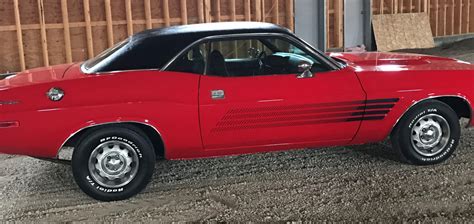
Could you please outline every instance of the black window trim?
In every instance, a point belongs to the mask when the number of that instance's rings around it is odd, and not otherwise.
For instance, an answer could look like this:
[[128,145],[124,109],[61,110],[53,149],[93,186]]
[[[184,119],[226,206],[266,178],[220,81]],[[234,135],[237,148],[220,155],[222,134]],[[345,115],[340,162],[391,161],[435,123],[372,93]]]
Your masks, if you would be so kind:
[[[280,33],[247,33],[243,34],[236,34],[216,35],[205,37],[198,40],[194,42],[182,50],[174,57],[167,63],[166,63],[160,71],[167,71],[173,65],[175,61],[186,53],[193,48],[201,44],[217,40],[226,40],[230,41],[240,39],[248,38],[275,37],[279,37],[285,39],[298,47],[300,47],[312,54],[311,56],[315,57],[315,59],[318,59],[332,70],[338,70],[342,69],[337,63],[332,61],[325,56],[320,52],[316,50],[310,45],[305,41],[288,34]],[[204,75],[208,72],[204,71]]]

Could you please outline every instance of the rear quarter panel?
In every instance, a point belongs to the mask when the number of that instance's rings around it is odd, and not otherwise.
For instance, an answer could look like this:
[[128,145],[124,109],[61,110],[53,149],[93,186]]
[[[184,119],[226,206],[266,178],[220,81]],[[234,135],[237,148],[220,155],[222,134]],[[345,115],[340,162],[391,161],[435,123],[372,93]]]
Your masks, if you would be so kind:
[[[98,75],[84,75],[77,69],[67,74],[64,80],[53,82],[11,89],[2,92],[2,97],[20,100],[20,104],[2,108],[1,121],[18,121],[21,127],[0,129],[1,147],[0,151],[13,154],[23,154],[38,157],[55,158],[58,150],[70,135],[85,127],[112,122],[124,122],[131,121],[145,123],[157,128],[167,146],[171,146],[178,152],[184,150],[200,150],[202,147],[199,128],[198,113],[198,91],[199,75],[152,71],[140,71]],[[45,94],[52,87],[62,88],[65,92],[65,97],[59,102],[51,102]]]

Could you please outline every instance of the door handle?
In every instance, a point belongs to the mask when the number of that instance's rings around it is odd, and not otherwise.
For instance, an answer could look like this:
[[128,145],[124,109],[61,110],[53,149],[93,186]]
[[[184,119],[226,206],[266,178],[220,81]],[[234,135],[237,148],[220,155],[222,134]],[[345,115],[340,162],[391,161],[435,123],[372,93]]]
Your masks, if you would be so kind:
[[225,99],[225,94],[224,90],[211,90],[211,98],[215,100],[224,99]]

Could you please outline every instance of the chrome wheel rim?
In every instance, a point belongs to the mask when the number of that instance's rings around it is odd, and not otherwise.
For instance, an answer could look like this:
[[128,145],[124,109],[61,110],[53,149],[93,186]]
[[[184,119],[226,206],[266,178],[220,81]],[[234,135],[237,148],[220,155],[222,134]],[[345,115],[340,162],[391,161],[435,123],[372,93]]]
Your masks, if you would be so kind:
[[411,141],[412,145],[416,152],[423,156],[429,157],[434,156],[442,152],[442,151],[447,145],[449,141],[451,133],[450,127],[446,119],[439,115],[435,114],[428,114],[418,119],[413,126],[411,132]]
[[116,188],[124,186],[131,182],[136,175],[138,171],[139,160],[136,152],[130,144],[118,141],[108,141],[101,144],[93,150],[89,158],[89,171],[93,179],[99,184],[104,187],[112,188]]

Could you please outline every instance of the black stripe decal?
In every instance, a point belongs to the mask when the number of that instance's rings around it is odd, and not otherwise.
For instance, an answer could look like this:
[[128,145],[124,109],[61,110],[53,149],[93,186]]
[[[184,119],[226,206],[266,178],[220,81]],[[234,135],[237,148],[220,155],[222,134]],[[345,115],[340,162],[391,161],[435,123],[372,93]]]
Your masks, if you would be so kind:
[[399,101],[399,98],[390,98],[388,99],[381,99],[367,100],[366,103],[368,104],[383,103],[395,103]]
[[358,110],[362,110],[379,109],[390,109],[394,107],[396,105],[392,104],[386,104],[382,105],[371,105],[358,107]]
[[355,112],[351,115],[355,116],[370,115],[378,115],[382,114],[384,115],[389,113],[391,111],[389,110],[375,110],[377,111],[373,111],[359,112]]
[[365,121],[378,120],[382,120],[386,117],[384,116],[370,116],[368,117],[363,117],[351,118],[347,119],[348,122],[355,121]]
[[246,108],[230,109],[216,125],[211,132],[229,131],[233,130],[259,128],[267,128],[318,124],[333,123],[382,120],[389,114],[391,110],[399,100],[398,98],[389,98],[385,99],[376,99],[360,101],[312,104],[284,106],[274,106],[250,108]]
[[292,111],[296,108],[301,109],[311,109],[339,107],[358,106],[362,106],[366,104],[383,104],[390,103],[392,104],[397,102],[400,100],[397,98],[389,98],[385,99],[377,99],[358,101],[341,102],[329,103],[305,104],[300,105],[278,106],[259,107],[253,108],[241,108],[229,109],[228,114],[254,113],[286,110]]

